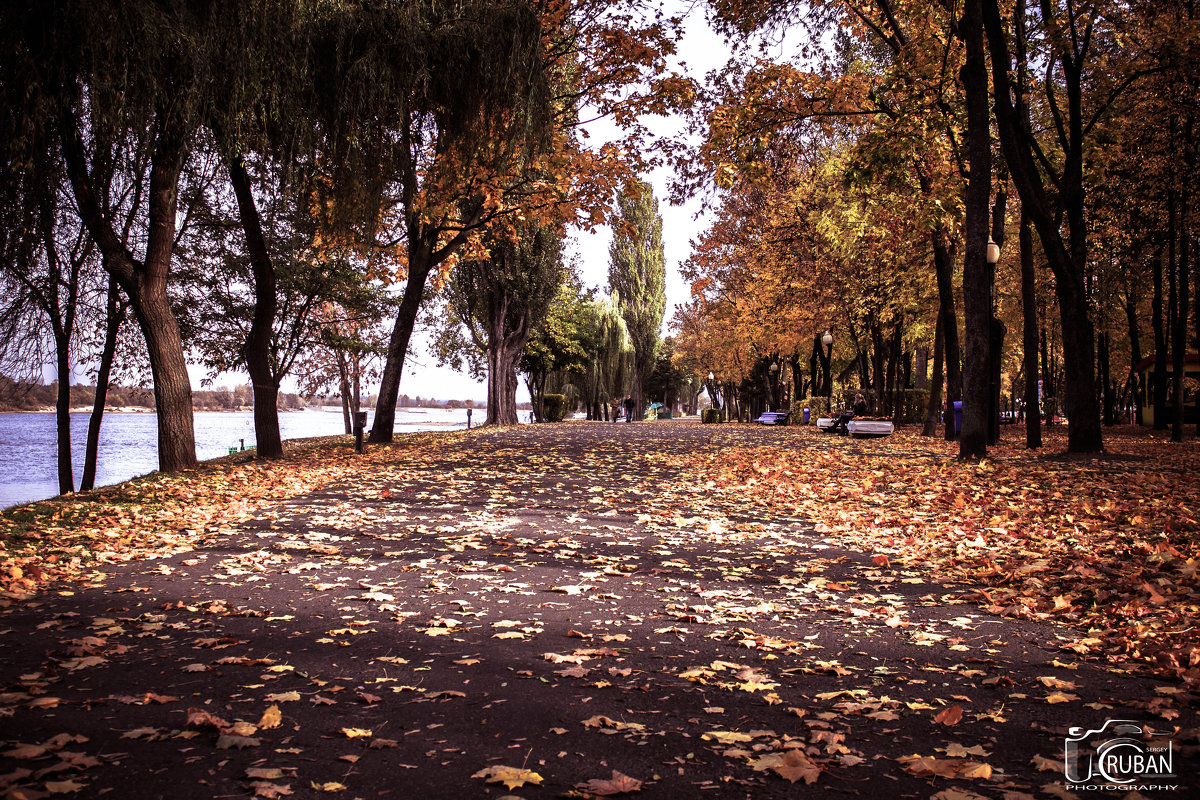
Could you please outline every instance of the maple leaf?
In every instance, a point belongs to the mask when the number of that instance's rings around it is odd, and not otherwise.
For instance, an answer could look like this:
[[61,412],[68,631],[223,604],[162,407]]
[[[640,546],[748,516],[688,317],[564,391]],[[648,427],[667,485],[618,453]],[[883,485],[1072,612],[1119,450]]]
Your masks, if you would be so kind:
[[611,779],[592,779],[584,783],[576,784],[576,787],[593,795],[602,796],[611,796],[619,794],[636,792],[642,790],[643,782],[613,769]]
[[189,708],[187,711],[187,724],[199,727],[212,727],[222,730],[228,728],[230,724],[226,721],[213,715],[206,710],[197,708]]
[[216,747],[219,749],[243,749],[260,746],[261,742],[259,739],[251,737],[232,734],[222,734],[217,738]]
[[502,783],[509,789],[516,789],[527,784],[541,785],[543,778],[538,773],[522,768],[494,765],[473,773],[472,778],[484,778],[487,783]]
[[296,691],[290,691],[279,693],[273,693],[266,695],[265,700],[272,703],[290,702],[299,701],[301,697],[300,693]]
[[66,780],[64,781],[48,781],[44,784],[47,791],[52,794],[70,794],[86,788],[86,785],[73,780]]
[[280,726],[282,719],[281,711],[277,705],[270,705],[263,713],[257,726],[262,729],[273,729]]
[[339,782],[322,782],[310,781],[311,788],[321,792],[334,793],[345,791],[348,788],[343,784]]
[[793,783],[802,780],[807,784],[816,783],[823,769],[810,759],[806,753],[798,749],[791,749],[781,753],[773,753],[762,756],[752,761],[751,765],[755,771],[763,771],[770,770],[789,781]]
[[956,725],[961,721],[963,714],[962,706],[954,704],[945,708],[934,717],[934,722],[948,726]]

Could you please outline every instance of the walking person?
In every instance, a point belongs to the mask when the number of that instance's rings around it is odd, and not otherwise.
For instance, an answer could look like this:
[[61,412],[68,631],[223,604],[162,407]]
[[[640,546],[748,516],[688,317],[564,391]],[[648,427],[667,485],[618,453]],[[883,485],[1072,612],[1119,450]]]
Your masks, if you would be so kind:
[[626,422],[630,424],[633,420],[634,402],[631,395],[628,395],[624,402],[626,413]]

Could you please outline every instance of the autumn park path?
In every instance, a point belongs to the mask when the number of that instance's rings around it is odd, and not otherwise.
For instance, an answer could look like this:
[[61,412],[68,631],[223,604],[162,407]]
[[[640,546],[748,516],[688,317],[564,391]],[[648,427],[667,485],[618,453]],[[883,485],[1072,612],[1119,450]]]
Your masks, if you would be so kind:
[[[1152,797],[1195,797],[1196,702],[1183,669],[1156,677],[1134,661],[1108,659],[1106,633],[1040,612],[1037,597],[1022,606],[1009,578],[975,586],[963,570],[976,529],[956,520],[959,559],[942,557],[949,533],[914,558],[911,542],[850,535],[897,505],[830,475],[824,492],[786,481],[810,464],[850,464],[891,448],[880,487],[898,487],[910,467],[944,457],[918,439],[859,442],[800,430],[674,422],[648,424],[574,423],[423,436],[349,457],[316,488],[265,503],[237,524],[215,524],[193,550],[112,564],[9,605],[0,616],[0,787],[11,797],[217,798],[232,797],[536,798],[614,796],[649,798],[892,797],[953,800],[1072,796],[1063,786],[1063,742],[1071,726],[1098,728],[1106,718],[1136,720],[1172,734],[1178,790],[1144,793]],[[1083,608],[1076,595],[1064,589],[1045,608]],[[948,487],[932,487],[939,497],[911,504],[932,514]],[[1088,464],[1046,467],[1087,472]]]

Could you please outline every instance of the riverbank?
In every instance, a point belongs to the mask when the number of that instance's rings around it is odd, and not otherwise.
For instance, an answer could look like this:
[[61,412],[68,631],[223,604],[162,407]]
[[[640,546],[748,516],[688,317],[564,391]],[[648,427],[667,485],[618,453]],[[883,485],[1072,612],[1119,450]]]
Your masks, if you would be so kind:
[[[1181,758],[1197,745],[1195,675],[1196,449],[1113,431],[1108,454],[1094,459],[1024,453],[1014,441],[981,466],[954,462],[948,445],[903,431],[891,439],[858,441],[792,428],[668,422],[625,425],[582,422],[416,435],[356,457],[345,438],[298,449],[278,464],[216,462],[190,475],[136,482],[81,504],[36,504],[42,520],[24,529],[31,557],[71,535],[106,561],[39,576],[0,613],[0,677],[8,723],[0,765],[11,787],[40,791],[65,780],[89,795],[192,798],[299,795],[392,796],[398,769],[409,792],[426,798],[597,796],[817,797],[834,790],[924,798],[1070,797],[1061,768],[1068,728],[1100,729],[1107,718],[1140,721]],[[1180,768],[1170,782],[1195,793],[1197,775]]]

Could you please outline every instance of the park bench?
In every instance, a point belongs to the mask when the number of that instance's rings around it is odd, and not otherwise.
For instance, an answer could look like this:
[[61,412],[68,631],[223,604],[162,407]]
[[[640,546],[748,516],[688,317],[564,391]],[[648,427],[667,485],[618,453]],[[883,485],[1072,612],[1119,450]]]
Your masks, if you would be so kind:
[[852,419],[847,424],[848,433],[852,436],[858,438],[881,437],[888,436],[894,433],[894,424],[888,420],[856,419]]
[[765,425],[786,425],[789,416],[787,412],[773,412],[767,411],[754,421],[757,423]]

